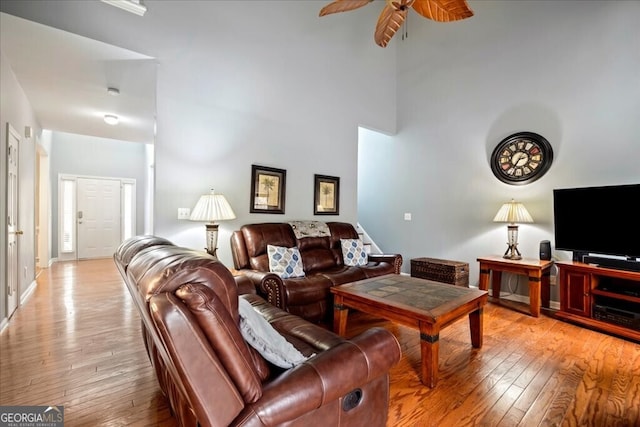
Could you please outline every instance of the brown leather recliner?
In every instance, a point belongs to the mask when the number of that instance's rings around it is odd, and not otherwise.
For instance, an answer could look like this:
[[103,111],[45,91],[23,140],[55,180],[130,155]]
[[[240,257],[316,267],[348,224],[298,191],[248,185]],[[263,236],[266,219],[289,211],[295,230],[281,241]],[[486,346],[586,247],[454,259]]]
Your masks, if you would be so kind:
[[[324,323],[331,326],[333,311],[332,307],[333,297],[329,290],[333,286],[388,274],[400,274],[403,260],[401,254],[368,254],[368,264],[360,266],[346,266],[343,259],[340,239],[358,239],[359,235],[352,224],[343,222],[326,222],[331,236],[297,238],[291,225],[286,222],[248,224],[233,232],[231,238],[231,246],[235,269],[250,279],[254,284],[260,295],[277,307],[315,323]],[[283,279],[276,274],[270,272],[266,245],[271,245],[299,249],[306,276]]]
[[[386,424],[389,397],[388,370],[400,360],[400,347],[394,336],[383,328],[373,328],[348,340],[273,306],[256,294],[252,283],[245,277],[234,278],[225,266],[207,254],[173,245],[165,239],[152,236],[140,236],[123,243],[113,256],[140,313],[145,345],[162,390],[169,400],[174,415],[182,426],[311,426],[315,425],[382,426]],[[279,368],[267,361],[243,339],[239,327],[239,298],[243,298],[287,340],[304,355],[312,357],[292,368]]]

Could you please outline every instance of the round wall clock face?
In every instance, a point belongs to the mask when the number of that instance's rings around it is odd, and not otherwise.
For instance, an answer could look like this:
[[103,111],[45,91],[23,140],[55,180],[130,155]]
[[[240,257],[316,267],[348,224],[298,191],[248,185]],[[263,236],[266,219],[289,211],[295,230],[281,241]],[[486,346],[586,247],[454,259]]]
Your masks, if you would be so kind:
[[551,166],[553,159],[553,151],[549,142],[543,136],[530,132],[521,132],[510,135],[499,143],[494,150],[491,157],[491,168],[495,176],[500,180],[506,183],[514,185],[520,185],[530,183],[538,179],[544,175]]

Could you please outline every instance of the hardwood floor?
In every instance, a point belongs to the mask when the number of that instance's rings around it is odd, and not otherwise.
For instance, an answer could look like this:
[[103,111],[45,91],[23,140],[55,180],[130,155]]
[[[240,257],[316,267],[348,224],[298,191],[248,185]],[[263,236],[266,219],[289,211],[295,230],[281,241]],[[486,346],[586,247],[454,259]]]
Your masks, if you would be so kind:
[[168,405],[159,389],[141,338],[139,317],[112,259],[56,263],[39,275],[35,292],[14,315],[0,337],[0,405],[64,405],[66,426],[178,425],[169,413]]
[[[484,311],[484,346],[474,350],[470,343],[468,321],[463,319],[444,329],[440,337],[440,368],[438,385],[433,390],[423,386],[419,379],[420,350],[417,332],[361,313],[355,313],[349,317],[348,335],[378,324],[390,329],[402,343],[403,359],[391,372],[390,401],[388,426],[613,426],[640,427],[640,344],[606,335],[554,319],[552,313],[546,312],[538,318],[490,303]],[[143,346],[138,315],[111,259],[57,263],[39,275],[37,289],[18,310],[0,336],[0,405],[64,405],[66,426],[175,426],[166,401],[160,391]]]

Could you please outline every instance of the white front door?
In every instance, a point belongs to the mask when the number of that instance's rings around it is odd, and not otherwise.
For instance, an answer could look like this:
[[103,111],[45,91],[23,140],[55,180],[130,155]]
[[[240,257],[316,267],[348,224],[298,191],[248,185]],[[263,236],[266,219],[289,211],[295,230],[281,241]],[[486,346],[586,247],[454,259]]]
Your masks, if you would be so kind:
[[18,294],[19,264],[18,249],[19,237],[22,233],[18,224],[18,180],[19,148],[20,136],[8,123],[6,135],[7,141],[7,214],[7,258],[6,262],[7,270],[7,318],[9,318],[17,308],[19,296]]
[[114,253],[121,241],[121,197],[120,193],[121,185],[119,180],[106,179],[78,178],[77,183],[77,244],[78,248],[77,255],[78,259],[111,257]]

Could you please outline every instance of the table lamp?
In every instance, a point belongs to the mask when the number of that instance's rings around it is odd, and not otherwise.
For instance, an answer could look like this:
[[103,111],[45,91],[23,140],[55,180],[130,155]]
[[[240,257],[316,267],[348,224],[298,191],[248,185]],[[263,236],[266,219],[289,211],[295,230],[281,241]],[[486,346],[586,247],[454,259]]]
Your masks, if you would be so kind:
[[215,221],[236,219],[235,214],[225,197],[221,194],[216,194],[212,188],[210,193],[201,196],[193,210],[189,219],[192,221],[205,221],[207,246],[206,251],[212,256],[216,257],[219,224]]
[[522,203],[516,202],[512,199],[511,201],[502,205],[493,220],[495,222],[508,222],[508,248],[502,258],[516,260],[523,259],[517,247],[518,241],[518,227],[517,223],[533,223],[533,219]]

